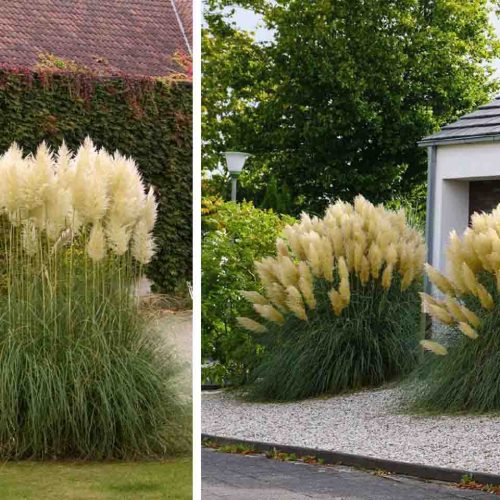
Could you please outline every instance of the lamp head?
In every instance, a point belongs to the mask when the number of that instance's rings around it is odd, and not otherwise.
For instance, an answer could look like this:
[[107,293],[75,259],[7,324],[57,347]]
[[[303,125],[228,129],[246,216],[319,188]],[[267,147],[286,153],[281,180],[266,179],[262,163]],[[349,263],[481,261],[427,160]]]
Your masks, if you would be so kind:
[[240,152],[229,151],[224,153],[225,159],[226,157],[227,168],[231,176],[235,177],[239,176],[241,172],[248,157],[252,155]]

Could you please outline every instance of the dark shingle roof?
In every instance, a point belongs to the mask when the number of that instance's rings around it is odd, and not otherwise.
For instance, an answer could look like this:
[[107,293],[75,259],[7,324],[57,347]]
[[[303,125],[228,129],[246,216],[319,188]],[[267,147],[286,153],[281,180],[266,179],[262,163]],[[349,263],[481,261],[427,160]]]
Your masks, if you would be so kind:
[[30,67],[35,66],[41,53],[49,53],[60,58],[74,61],[89,68],[108,74],[124,72],[133,75],[160,76],[181,71],[173,58],[174,54],[190,52],[178,21],[191,18],[185,0],[175,0],[179,7],[179,17],[176,14],[171,0],[81,0],[77,1],[59,0],[2,0],[0,10],[0,65]]
[[475,111],[463,116],[457,121],[445,126],[438,132],[432,135],[426,137],[418,144],[425,146],[432,144],[463,142],[474,142],[491,139],[491,140],[496,136],[500,137],[500,97],[497,97],[495,100],[488,104],[481,106]]

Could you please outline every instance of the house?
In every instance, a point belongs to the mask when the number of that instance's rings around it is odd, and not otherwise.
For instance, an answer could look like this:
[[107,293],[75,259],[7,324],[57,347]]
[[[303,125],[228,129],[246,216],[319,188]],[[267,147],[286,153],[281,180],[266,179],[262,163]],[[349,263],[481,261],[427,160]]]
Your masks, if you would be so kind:
[[471,215],[475,212],[490,211],[500,203],[500,96],[492,102],[480,107],[475,111],[465,115],[455,122],[445,126],[438,132],[423,139],[419,144],[428,149],[428,187],[426,235],[428,248],[428,262],[445,272],[445,254],[450,232],[455,229],[459,235],[467,228]]
[[81,0],[77,1],[61,0],[3,0],[1,4],[0,25],[0,66],[34,68],[45,53],[65,61],[70,61],[104,75],[123,74],[138,76],[164,76],[182,71],[182,65],[178,63],[179,56],[191,55],[192,39],[192,0]]

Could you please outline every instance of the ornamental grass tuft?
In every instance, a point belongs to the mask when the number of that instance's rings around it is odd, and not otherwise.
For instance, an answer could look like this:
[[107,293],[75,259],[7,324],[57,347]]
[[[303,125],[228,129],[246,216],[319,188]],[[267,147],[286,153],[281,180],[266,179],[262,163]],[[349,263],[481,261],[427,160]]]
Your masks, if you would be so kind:
[[422,293],[423,308],[434,318],[436,325],[440,325],[445,333],[441,341],[422,341],[423,348],[432,352],[419,373],[424,382],[418,386],[413,405],[415,409],[433,412],[487,412],[500,410],[500,205],[490,213],[475,213],[471,219],[471,224],[461,237],[452,231],[447,252],[447,277],[431,266],[426,266],[427,275],[439,293],[439,299]]
[[425,251],[422,235],[407,224],[404,211],[393,212],[372,204],[359,195],[352,204],[337,202],[328,208],[323,218],[302,215],[301,222],[285,228],[285,238],[277,240],[277,256],[265,258],[255,264],[265,293],[243,292],[243,296],[252,303],[260,319],[239,318],[240,326],[252,330],[265,347],[262,362],[255,372],[250,395],[259,399],[288,400],[304,398],[325,393],[334,394],[378,385],[406,374],[413,369],[419,357],[418,334],[420,317],[419,292]]
[[144,329],[134,288],[144,266],[155,253],[152,232],[156,217],[156,203],[153,192],[146,193],[134,161],[117,153],[110,155],[103,149],[97,150],[88,138],[75,156],[63,145],[55,155],[43,143],[34,155],[25,156],[15,144],[0,158],[0,204],[6,271],[6,290],[0,297],[0,458],[5,459],[36,458],[68,458],[101,459],[142,457],[180,451],[188,446],[188,411],[173,385],[177,371],[163,345]]

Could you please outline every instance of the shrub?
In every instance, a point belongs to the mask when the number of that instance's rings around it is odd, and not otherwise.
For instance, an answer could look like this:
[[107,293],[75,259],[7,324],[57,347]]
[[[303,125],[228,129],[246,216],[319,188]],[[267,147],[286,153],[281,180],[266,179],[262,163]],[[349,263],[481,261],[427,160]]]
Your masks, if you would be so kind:
[[158,219],[154,229],[158,250],[145,271],[158,291],[169,292],[191,280],[192,253],[192,88],[190,82],[127,76],[102,77],[91,73],[39,68],[36,72],[15,68],[0,68],[0,152],[3,153],[15,140],[25,151],[34,153],[39,143],[43,141],[56,150],[64,139],[69,148],[75,150],[87,135],[97,138],[97,145],[111,151],[118,150],[136,160],[139,169],[146,182],[154,186],[158,204]]
[[283,400],[301,398],[326,393],[336,393],[377,385],[409,372],[418,360],[419,288],[425,249],[420,233],[407,225],[404,211],[392,212],[381,206],[374,206],[359,195],[353,205],[339,201],[327,209],[324,218],[302,216],[300,223],[285,228],[286,240],[277,239],[277,257],[268,257],[255,264],[265,293],[244,292],[261,318],[260,322],[244,317],[239,319],[240,324],[258,335],[266,347],[262,361],[255,372],[253,394],[257,397]]
[[3,240],[7,270],[7,292],[0,296],[0,387],[0,456],[7,459],[29,457],[123,458],[174,451],[186,443],[187,414],[173,387],[174,369],[165,354],[161,355],[152,336],[146,336],[137,308],[133,284],[155,251],[152,233],[156,218],[156,202],[152,191],[146,194],[134,161],[116,153],[112,157],[103,149],[96,151],[88,139],[74,158],[64,145],[55,157],[43,143],[34,156],[25,157],[15,144],[0,159],[0,207],[4,223]]
[[226,203],[205,199],[203,210],[203,221],[204,231],[202,247],[202,360],[216,362],[213,366],[203,370],[204,379],[219,383],[225,380],[238,384],[246,379],[249,367],[255,362],[257,346],[252,336],[245,330],[236,325],[235,318],[248,312],[249,306],[240,296],[239,291],[248,288],[259,287],[253,268],[253,261],[270,253],[274,247],[275,240],[287,222],[294,220],[288,216],[280,217],[270,210],[259,210],[250,203]]
[[448,334],[443,343],[432,341],[422,341],[423,347],[441,356],[429,360],[423,388],[417,395],[416,406],[430,411],[491,411],[500,409],[500,380],[499,376],[500,356],[500,205],[491,214],[477,213],[472,216],[471,225],[460,239],[454,231],[450,236],[450,242],[447,252],[449,276],[445,276],[431,266],[427,266],[427,273],[431,281],[441,294],[441,298],[434,298],[426,294],[422,295],[424,307],[437,323],[445,326]]

